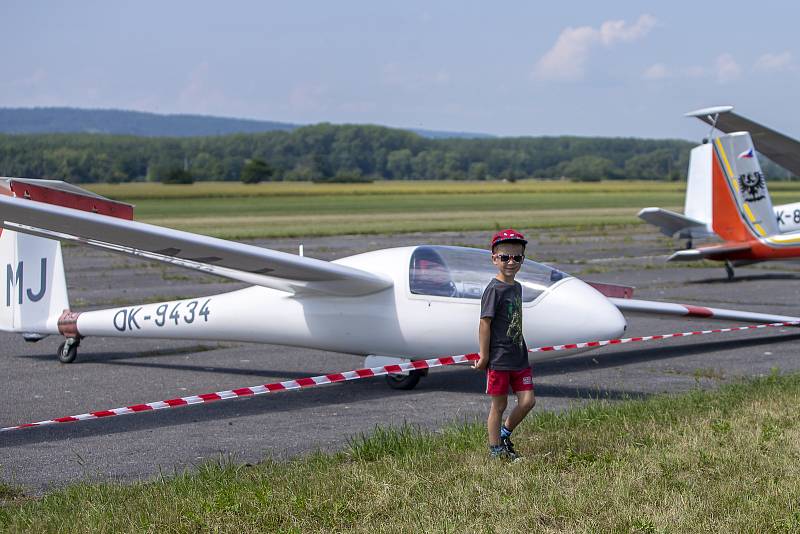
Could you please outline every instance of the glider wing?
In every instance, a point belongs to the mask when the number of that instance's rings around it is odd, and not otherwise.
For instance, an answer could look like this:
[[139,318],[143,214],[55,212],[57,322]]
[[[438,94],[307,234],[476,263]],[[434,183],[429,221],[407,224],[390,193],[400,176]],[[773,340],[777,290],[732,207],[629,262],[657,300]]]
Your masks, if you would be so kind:
[[673,316],[695,318],[704,318],[761,323],[800,321],[799,317],[794,317],[746,311],[715,308],[686,304],[619,298],[608,299],[622,312],[651,315]]
[[108,216],[21,198],[0,196],[0,224],[7,229],[47,238],[74,242],[119,253],[180,266],[252,284],[294,293],[315,292],[345,296],[369,294],[392,286],[392,280],[356,268],[316,259],[298,256],[255,246]]

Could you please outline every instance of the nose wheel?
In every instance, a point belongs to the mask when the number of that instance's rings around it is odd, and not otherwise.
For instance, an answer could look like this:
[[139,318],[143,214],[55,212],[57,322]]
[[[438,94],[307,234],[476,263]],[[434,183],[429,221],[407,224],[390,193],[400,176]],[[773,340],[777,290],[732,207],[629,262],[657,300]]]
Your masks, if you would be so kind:
[[80,344],[80,338],[66,338],[66,340],[59,345],[56,355],[60,362],[66,364],[74,362],[78,354],[78,348]]

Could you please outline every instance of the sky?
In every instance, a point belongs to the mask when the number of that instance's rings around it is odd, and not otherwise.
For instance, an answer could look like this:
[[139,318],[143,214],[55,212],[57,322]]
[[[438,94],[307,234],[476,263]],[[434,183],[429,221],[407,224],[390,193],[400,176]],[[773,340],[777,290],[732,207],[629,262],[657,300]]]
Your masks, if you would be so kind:
[[713,105],[734,105],[739,113],[794,137],[800,137],[800,112],[794,100],[800,81],[800,52],[796,35],[800,4],[773,1],[716,3],[679,0],[670,1],[546,2],[509,0],[505,2],[441,1],[377,2],[373,1],[163,1],[141,0],[136,2],[19,0],[0,2],[0,107],[64,106],[210,115],[301,123],[366,123],[433,130],[479,132],[504,136],[576,135],[700,139],[708,128],[684,112]]

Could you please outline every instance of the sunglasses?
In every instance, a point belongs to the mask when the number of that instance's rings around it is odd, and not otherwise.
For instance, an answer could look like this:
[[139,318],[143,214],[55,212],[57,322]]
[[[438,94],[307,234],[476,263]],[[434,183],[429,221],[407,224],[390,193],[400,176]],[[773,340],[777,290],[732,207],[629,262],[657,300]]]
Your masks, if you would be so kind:
[[506,263],[513,259],[517,263],[521,263],[524,259],[524,255],[520,255],[498,254],[493,254],[494,257],[499,259],[502,263]]

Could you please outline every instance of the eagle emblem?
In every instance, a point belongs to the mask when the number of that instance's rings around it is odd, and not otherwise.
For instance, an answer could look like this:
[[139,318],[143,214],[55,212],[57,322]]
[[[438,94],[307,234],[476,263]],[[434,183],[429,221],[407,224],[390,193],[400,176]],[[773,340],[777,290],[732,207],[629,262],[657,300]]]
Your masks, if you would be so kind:
[[740,190],[745,200],[749,202],[755,202],[765,198],[766,186],[764,177],[761,172],[753,172],[755,173],[740,174],[739,181]]

